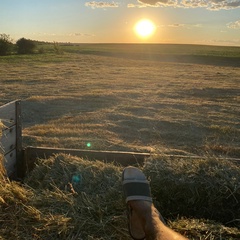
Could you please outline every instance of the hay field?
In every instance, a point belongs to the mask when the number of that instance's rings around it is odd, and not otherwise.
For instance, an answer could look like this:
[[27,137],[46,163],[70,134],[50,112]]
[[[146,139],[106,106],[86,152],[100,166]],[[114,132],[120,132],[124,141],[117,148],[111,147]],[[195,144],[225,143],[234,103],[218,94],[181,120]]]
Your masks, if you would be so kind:
[[[87,148],[86,143],[91,142],[91,149],[112,150],[122,150],[190,154],[203,154],[207,153],[235,157],[240,157],[239,116],[239,87],[240,72],[238,67],[171,62],[163,62],[163,57],[159,57],[161,61],[155,60],[144,60],[130,59],[129,55],[120,55],[112,50],[112,56],[102,56],[111,50],[94,51],[82,54],[84,49],[80,48],[79,53],[70,53],[71,47],[69,47],[69,52],[59,55],[49,53],[30,56],[18,56],[1,58],[0,73],[0,105],[15,99],[23,99],[23,127],[24,143],[28,145],[74,148]],[[144,57],[149,56],[148,52],[140,54]],[[236,63],[240,60],[236,57]],[[75,46],[73,51],[77,52]]]
[[[206,48],[200,47],[168,48],[165,53],[155,47],[147,51],[141,50],[127,46],[83,46],[61,46],[63,54],[56,54],[50,50],[43,54],[0,57],[0,105],[16,99],[22,99],[23,123],[23,145],[59,147],[85,149],[134,151],[159,153],[159,157],[150,161],[143,168],[146,174],[151,177],[155,201],[168,220],[169,225],[192,239],[239,239],[239,198],[239,166],[219,159],[219,157],[240,157],[240,142],[239,113],[240,93],[239,48]],[[1,228],[0,239],[105,239],[129,239],[125,223],[124,206],[120,197],[121,192],[120,179],[122,168],[63,155],[53,157],[42,162],[22,185],[8,182],[0,186],[2,201],[1,216],[5,225]],[[213,156],[214,160],[202,160],[167,159],[166,154]],[[70,186],[73,172],[80,172],[84,177],[84,184],[72,190]],[[174,193],[165,187],[158,186],[170,186]],[[175,199],[181,204],[176,208]],[[15,230],[7,227],[12,224]]]

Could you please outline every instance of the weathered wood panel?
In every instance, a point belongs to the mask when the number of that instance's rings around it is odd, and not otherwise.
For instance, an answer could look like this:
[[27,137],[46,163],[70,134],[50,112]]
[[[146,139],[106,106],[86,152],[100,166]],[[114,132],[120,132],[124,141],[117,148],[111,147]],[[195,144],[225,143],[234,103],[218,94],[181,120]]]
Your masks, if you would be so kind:
[[4,155],[16,148],[16,125],[13,126],[2,131],[2,137],[0,138],[1,146],[1,151]]
[[18,164],[22,165],[20,163],[22,160],[22,118],[21,105],[21,101],[16,101],[15,105],[16,119],[16,159],[18,163]]
[[22,135],[21,112],[21,101],[17,100],[19,101],[14,101],[4,105],[0,107],[0,119],[4,126],[3,131],[1,128],[1,134],[0,143],[1,151],[0,151],[4,156],[4,165],[6,169],[8,176],[15,175],[17,174],[16,169],[17,171],[16,166],[20,165],[22,153]]
[[[127,166],[132,165],[139,166],[143,165],[146,159],[152,156],[157,156],[159,155],[148,153],[127,152],[115,151],[105,151],[83,150],[71,149],[57,148],[35,147],[28,147],[23,150],[24,160],[21,167],[25,175],[34,168],[37,159],[46,159],[53,155],[62,153],[84,158],[91,160],[100,160],[106,162],[113,162],[123,166]],[[207,157],[200,156],[172,155],[165,155],[163,156],[168,157],[173,160],[177,158],[196,159],[206,159]],[[240,163],[240,159],[232,158],[223,158],[223,159],[236,162],[236,163]]]
[[16,124],[16,101],[12,102],[11,102],[0,107],[0,118],[2,122],[6,127],[10,127]]
[[8,176],[13,176],[11,175],[15,174],[16,170],[16,149],[14,149],[14,150],[10,152],[4,156],[4,166],[6,170]]
[[106,162],[114,162],[121,165],[125,166],[132,165],[142,165],[144,162],[145,158],[150,157],[149,153],[124,152],[114,151],[105,151],[83,150],[69,149],[55,148],[33,147],[27,147],[24,151],[25,167],[27,170],[27,172],[32,170],[34,166],[35,162],[37,158],[43,158],[41,159],[47,158],[54,154],[59,154],[61,153],[70,154],[74,156],[85,158],[91,160],[100,160]]

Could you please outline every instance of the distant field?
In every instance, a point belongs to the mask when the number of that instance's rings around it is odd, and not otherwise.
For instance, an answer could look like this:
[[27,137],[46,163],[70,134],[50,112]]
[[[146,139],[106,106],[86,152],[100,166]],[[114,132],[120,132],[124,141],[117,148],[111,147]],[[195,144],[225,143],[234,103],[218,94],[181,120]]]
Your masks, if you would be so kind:
[[[130,59],[158,61],[165,62],[173,62],[207,64],[214,65],[235,66],[240,67],[240,47],[230,47],[198,45],[170,44],[74,44],[69,45],[67,44],[62,44],[58,47],[66,52],[86,54],[109,56],[126,58]],[[49,49],[49,44],[46,48]]]
[[[38,46],[44,50],[42,54],[0,57],[0,105],[16,99],[23,99],[23,132],[25,145],[77,148],[87,148],[105,150],[121,150],[147,152],[156,152],[190,154],[212,154],[236,157],[240,157],[240,129],[239,125],[240,81],[240,48],[186,45],[156,45],[100,44],[58,45],[60,55],[55,53],[52,44]],[[86,143],[92,143],[89,148]]]
[[164,54],[173,55],[188,55],[201,56],[205,56],[212,57],[210,56],[229,57],[236,57],[236,58],[240,57],[240,47],[229,47],[198,45],[171,44],[74,44],[69,45],[67,44],[60,44],[59,46],[65,50],[69,52],[73,51],[75,52],[90,53],[103,53],[116,54],[114,53],[135,54],[140,53],[144,55],[149,55],[147,54],[156,55]]

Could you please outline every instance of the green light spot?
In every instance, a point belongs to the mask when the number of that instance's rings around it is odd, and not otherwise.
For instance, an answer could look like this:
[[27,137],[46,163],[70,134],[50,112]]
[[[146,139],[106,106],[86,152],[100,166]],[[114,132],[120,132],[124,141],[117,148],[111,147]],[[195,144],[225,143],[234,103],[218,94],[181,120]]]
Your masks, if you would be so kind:
[[91,147],[91,143],[89,141],[86,145],[87,147]]

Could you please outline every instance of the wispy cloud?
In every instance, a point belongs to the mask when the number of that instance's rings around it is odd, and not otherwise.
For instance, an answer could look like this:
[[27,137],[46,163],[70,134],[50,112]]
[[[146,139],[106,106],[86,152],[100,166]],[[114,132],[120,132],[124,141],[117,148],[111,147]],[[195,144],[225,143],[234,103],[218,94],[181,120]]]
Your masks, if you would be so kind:
[[64,33],[66,34],[53,33],[37,32],[32,32],[28,33],[23,33],[28,36],[32,36],[49,37],[95,37],[95,35],[94,34],[84,33]]
[[[129,8],[141,8],[150,6],[151,7],[164,7],[171,6],[169,7],[189,8],[205,8],[209,10],[215,11],[220,10],[228,10],[236,8],[240,8],[240,0],[137,0],[137,4],[131,3],[130,3],[126,6]],[[91,1],[85,3],[85,6],[90,7],[93,9],[100,8],[115,8],[119,7],[119,3],[114,2],[102,1]]]
[[119,6],[118,3],[112,2],[104,2],[90,1],[92,2],[87,2],[86,1],[85,6],[93,8],[93,9],[98,8],[117,8]]
[[240,29],[240,20],[237,21],[228,23],[227,26],[228,28],[235,29]]
[[[143,3],[137,4],[129,3],[131,4],[127,4],[127,8],[143,8],[149,6],[146,4],[141,4]],[[151,7],[155,7],[153,6],[151,5]]]
[[205,8],[209,10],[215,11],[220,10],[228,10],[240,7],[240,0],[209,0],[211,1],[205,0],[138,0],[138,4],[129,4],[128,7],[141,7],[145,6],[158,7],[170,6],[174,7],[187,8]]
[[177,0],[138,0],[139,3],[144,4],[150,6],[160,7],[163,6],[177,6],[178,2]]
[[185,27],[186,25],[185,24],[176,23],[168,25],[168,27],[178,28],[181,27]]
[[218,10],[223,9],[227,10],[231,9],[238,8],[240,7],[240,0],[229,1],[225,0],[214,0],[210,1],[210,3],[208,7],[211,10]]
[[200,28],[203,26],[200,24],[188,24],[178,23],[175,23],[166,25],[161,25],[158,27],[163,27],[167,28],[165,27],[174,28],[188,28],[186,29],[195,28]]
[[137,0],[138,2],[137,4],[133,4],[133,3],[127,5],[128,8],[132,8],[134,7],[138,8],[149,7],[147,6],[154,7],[164,7],[168,6],[177,7],[178,5],[178,0]]
[[72,33],[68,34],[69,36],[80,37],[94,37],[95,35],[94,34],[82,33]]

